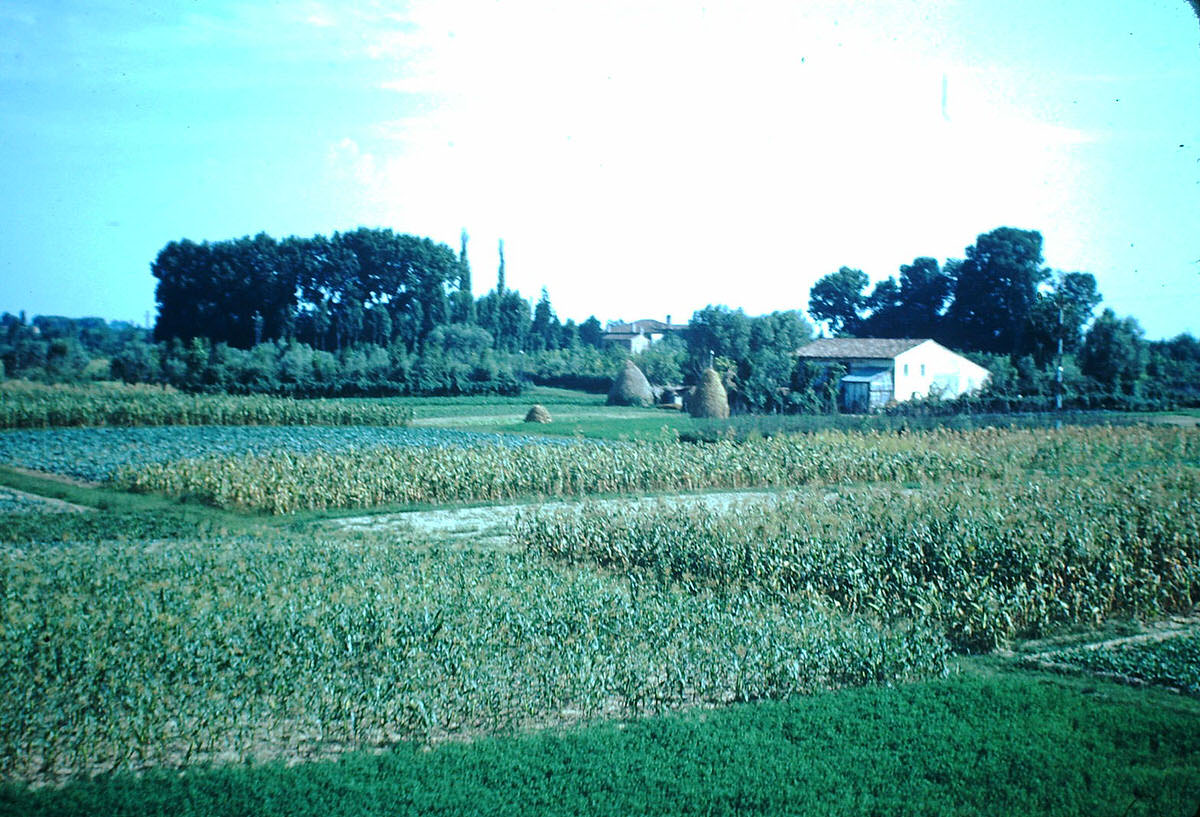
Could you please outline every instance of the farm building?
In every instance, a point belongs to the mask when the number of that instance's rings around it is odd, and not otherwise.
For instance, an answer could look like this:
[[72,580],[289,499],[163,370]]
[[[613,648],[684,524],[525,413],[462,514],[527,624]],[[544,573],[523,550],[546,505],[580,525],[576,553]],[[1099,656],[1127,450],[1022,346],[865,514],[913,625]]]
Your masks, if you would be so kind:
[[829,338],[816,340],[796,352],[800,359],[819,364],[841,364],[847,371],[841,382],[841,402],[844,411],[864,412],[880,408],[893,401],[903,401],[936,393],[949,399],[983,387],[989,375],[989,371],[929,339]]
[[688,328],[686,324],[671,324],[671,315],[667,315],[665,322],[652,319],[643,319],[628,323],[610,320],[602,337],[604,343],[617,345],[631,354],[637,354],[647,349],[650,345],[663,339],[667,334],[685,332]]

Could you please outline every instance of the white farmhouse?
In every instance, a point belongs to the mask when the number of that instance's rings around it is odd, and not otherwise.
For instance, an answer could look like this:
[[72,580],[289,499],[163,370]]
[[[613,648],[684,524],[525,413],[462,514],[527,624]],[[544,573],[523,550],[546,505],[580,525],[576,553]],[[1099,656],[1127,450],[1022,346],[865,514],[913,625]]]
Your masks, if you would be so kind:
[[643,319],[628,323],[610,320],[602,337],[604,343],[619,346],[631,354],[636,354],[646,350],[651,345],[661,340],[668,334],[685,333],[689,327],[685,324],[671,324],[671,316],[667,314],[665,322],[652,319]]
[[851,412],[864,412],[880,408],[892,401],[900,402],[933,394],[950,399],[981,388],[989,377],[989,371],[929,339],[834,338],[817,340],[797,350],[799,359],[821,364],[841,364],[847,371],[841,382],[842,409]]

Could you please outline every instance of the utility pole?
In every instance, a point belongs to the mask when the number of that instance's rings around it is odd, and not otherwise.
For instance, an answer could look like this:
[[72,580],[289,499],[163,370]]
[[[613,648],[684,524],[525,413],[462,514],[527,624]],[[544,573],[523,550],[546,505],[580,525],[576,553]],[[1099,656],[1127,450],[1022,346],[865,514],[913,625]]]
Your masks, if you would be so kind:
[[1062,364],[1063,348],[1063,310],[1060,295],[1058,314],[1057,348],[1055,402],[1057,412],[1062,412],[1063,383],[1063,368]]

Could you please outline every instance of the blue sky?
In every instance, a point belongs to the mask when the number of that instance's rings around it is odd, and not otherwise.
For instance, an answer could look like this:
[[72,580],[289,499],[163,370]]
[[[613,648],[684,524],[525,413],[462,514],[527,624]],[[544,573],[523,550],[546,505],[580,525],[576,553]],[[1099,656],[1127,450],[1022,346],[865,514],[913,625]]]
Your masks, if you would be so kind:
[[151,4],[0,1],[0,214],[7,229],[0,245],[0,310],[144,321],[154,310],[153,257],[171,239],[220,240],[264,231],[279,238],[380,225],[457,245],[460,229],[468,229],[476,295],[495,285],[497,238],[505,239],[507,282],[534,299],[545,285],[561,318],[685,317],[711,302],[743,307],[750,313],[805,307],[812,282],[842,265],[857,266],[879,281],[916,256],[959,257],[977,234],[1004,225],[1042,231],[1050,267],[1094,273],[1108,307],[1138,317],[1152,339],[1200,329],[1200,22],[1184,0],[1132,2],[777,2],[466,2],[254,3],[168,0]]

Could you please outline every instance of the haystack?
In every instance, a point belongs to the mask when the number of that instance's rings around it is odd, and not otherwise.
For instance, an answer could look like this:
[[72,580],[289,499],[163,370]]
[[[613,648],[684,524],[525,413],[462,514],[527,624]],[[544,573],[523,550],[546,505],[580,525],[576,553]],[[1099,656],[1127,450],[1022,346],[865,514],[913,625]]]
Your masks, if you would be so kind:
[[689,402],[689,412],[693,417],[702,418],[725,419],[729,418],[729,405],[726,391],[717,372],[711,368],[706,368],[702,374],[699,384]]
[[524,418],[524,422],[529,423],[548,423],[552,421],[551,416],[546,408],[539,404],[533,404]]
[[653,391],[645,375],[631,360],[627,360],[622,371],[615,378],[607,399],[607,405],[640,406],[651,406],[654,401]]

